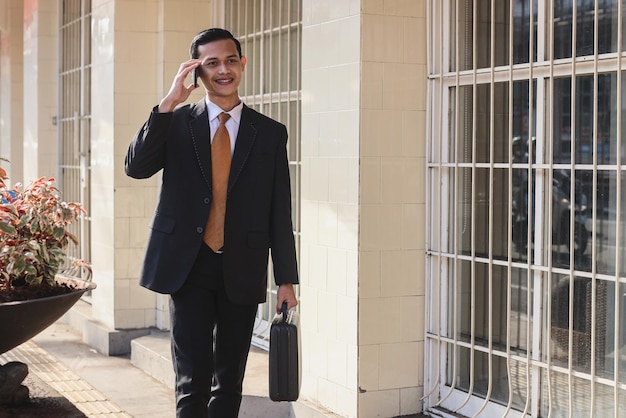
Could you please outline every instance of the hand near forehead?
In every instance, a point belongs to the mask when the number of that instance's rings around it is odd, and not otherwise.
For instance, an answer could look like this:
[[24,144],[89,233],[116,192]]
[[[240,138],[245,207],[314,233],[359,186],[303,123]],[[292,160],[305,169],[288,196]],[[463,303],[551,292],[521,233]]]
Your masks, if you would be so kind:
[[188,99],[192,91],[197,87],[192,83],[186,87],[185,82],[187,77],[194,69],[200,65],[200,61],[196,59],[191,59],[181,64],[175,77],[168,93],[161,101],[157,110],[161,113],[164,113],[173,111],[175,107],[184,102]]

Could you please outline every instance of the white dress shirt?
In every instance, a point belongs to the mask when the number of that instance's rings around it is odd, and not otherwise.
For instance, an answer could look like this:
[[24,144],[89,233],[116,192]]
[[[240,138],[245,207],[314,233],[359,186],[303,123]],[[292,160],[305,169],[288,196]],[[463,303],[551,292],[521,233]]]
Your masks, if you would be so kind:
[[229,111],[227,112],[223,110],[217,105],[206,99],[210,129],[210,138],[212,143],[214,135],[220,124],[218,117],[220,113],[228,113],[230,117],[225,124],[229,134],[231,149],[231,156],[234,152],[235,144],[239,129],[243,105],[243,101],[240,100],[239,104]]

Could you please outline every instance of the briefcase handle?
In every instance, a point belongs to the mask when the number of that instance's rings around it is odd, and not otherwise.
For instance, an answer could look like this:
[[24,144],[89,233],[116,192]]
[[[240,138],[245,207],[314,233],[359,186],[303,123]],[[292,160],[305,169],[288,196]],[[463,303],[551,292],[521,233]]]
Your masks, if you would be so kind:
[[287,322],[288,308],[288,303],[287,301],[283,301],[281,308],[281,312],[283,317],[283,321]]
[[299,315],[294,307],[290,311],[288,308],[288,304],[286,301],[282,304],[280,313],[275,313],[273,318],[271,321],[271,325],[282,323],[293,324],[298,326],[299,320]]

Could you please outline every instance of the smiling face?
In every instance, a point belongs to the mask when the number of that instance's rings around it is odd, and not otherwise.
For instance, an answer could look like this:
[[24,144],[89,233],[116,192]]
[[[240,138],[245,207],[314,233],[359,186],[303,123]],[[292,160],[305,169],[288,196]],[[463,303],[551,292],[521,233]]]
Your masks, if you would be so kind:
[[239,103],[239,98],[238,89],[242,76],[246,61],[246,57],[240,57],[235,44],[231,39],[221,39],[198,46],[198,58],[202,64],[198,67],[199,73],[199,77],[203,83],[211,101],[227,111],[231,109]]

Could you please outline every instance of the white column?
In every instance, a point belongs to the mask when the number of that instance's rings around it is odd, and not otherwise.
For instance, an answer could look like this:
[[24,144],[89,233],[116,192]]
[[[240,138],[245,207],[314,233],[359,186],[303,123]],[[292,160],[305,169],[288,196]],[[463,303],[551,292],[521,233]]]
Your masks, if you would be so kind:
[[0,4],[0,92],[2,92],[0,99],[0,157],[8,159],[10,163],[1,164],[8,172],[11,183],[22,181],[23,177],[23,114],[24,110],[23,99],[23,55],[24,45],[23,41],[24,17],[23,0],[12,1],[4,0]]
[[301,289],[304,370],[302,394],[346,417],[404,416],[421,410],[420,398],[423,391],[425,158],[426,74],[426,38],[425,1],[345,1],[339,2],[303,0],[302,82],[302,214]]
[[358,288],[360,124],[361,112],[360,98],[361,56],[360,22],[362,18],[359,1],[324,2],[303,0],[302,60],[302,110],[301,251],[300,258],[303,347],[303,395],[343,416],[356,418],[358,395]]
[[53,123],[53,118],[56,114],[57,102],[57,82],[56,71],[49,71],[57,68],[57,31],[56,2],[43,2],[28,1],[23,3],[23,118],[23,176],[20,180],[26,185],[41,176],[56,176],[57,164],[57,154],[56,127]]

